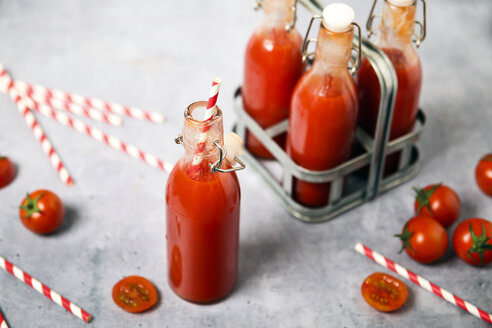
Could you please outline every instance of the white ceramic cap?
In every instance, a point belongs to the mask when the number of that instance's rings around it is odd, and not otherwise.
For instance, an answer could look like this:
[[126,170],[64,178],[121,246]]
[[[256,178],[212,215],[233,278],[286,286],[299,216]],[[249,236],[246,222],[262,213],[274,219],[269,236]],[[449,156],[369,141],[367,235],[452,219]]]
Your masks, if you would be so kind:
[[350,29],[355,16],[354,10],[348,5],[343,3],[332,3],[324,8],[323,13],[323,23],[324,27],[333,32],[344,32]]
[[229,160],[232,164],[234,161],[234,157],[237,156],[241,155],[243,152],[243,140],[236,134],[232,132],[231,132],[224,137],[224,145],[227,151],[227,160]]
[[415,1],[416,0],[387,0],[392,4],[396,6],[403,7],[404,7],[412,5]]

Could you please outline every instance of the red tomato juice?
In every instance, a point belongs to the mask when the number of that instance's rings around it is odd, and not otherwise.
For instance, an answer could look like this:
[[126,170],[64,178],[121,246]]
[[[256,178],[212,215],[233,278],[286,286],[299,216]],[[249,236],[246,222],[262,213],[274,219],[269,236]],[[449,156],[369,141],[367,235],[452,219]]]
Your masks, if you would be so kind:
[[[398,81],[398,90],[393,115],[390,134],[390,140],[393,140],[406,134],[412,131],[415,123],[418,110],[418,104],[422,80],[422,70],[420,62],[417,56],[413,57],[413,62],[409,62],[403,54],[401,50],[384,48],[382,49],[389,57],[395,68]],[[358,83],[361,109],[360,113],[359,122],[370,134],[374,136],[379,111],[380,93],[380,89],[379,82],[373,68],[365,57],[358,72]],[[399,161],[400,153],[398,152],[387,157],[385,164],[385,174],[389,174],[397,170]]]
[[[287,151],[291,158],[299,165],[312,170],[325,170],[336,167],[349,159],[354,137],[354,133],[357,120],[358,108],[357,88],[353,79],[344,77],[341,73],[337,75],[327,74],[312,74],[308,72],[299,82],[294,92],[289,123],[289,133],[287,143]],[[328,201],[330,183],[317,184],[301,181],[294,179],[293,186],[293,197],[302,204],[315,207],[326,205]]]
[[189,164],[182,159],[175,167],[169,177],[166,194],[167,208],[167,236],[168,278],[169,284],[176,294],[186,300],[201,303],[216,301],[226,296],[234,287],[237,274],[239,229],[240,193],[239,183],[235,173],[211,173],[206,160],[201,164],[208,167],[202,170],[199,180],[193,178],[187,173]]
[[[261,127],[266,128],[276,124],[288,117],[291,94],[295,85],[303,71],[301,50],[302,44],[302,38],[296,29],[288,33],[283,26],[272,29],[255,31],[248,43],[245,58],[244,81],[242,92],[243,105],[245,109]],[[246,139],[246,148],[258,157],[273,158],[270,153],[255,136],[248,132]],[[285,133],[274,138],[283,149],[285,142]]]

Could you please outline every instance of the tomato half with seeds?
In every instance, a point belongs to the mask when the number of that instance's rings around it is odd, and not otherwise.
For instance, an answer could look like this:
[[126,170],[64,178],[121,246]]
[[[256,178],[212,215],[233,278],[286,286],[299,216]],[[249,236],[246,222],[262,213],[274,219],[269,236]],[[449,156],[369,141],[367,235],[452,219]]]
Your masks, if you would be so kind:
[[158,296],[157,291],[153,284],[145,278],[140,276],[128,276],[116,283],[113,288],[112,293],[112,297],[114,301],[119,307],[128,312],[136,313],[145,311],[155,305]]
[[411,218],[405,225],[401,234],[395,235],[395,237],[401,238],[402,246],[400,253],[405,249],[408,255],[413,259],[421,263],[431,263],[436,261],[444,255],[448,246],[448,236],[446,231],[440,223],[433,218],[421,216],[416,216],[418,217]]
[[461,203],[458,194],[451,188],[440,183],[430,185],[422,189],[414,188],[416,194],[416,198],[414,206],[416,216],[417,215],[431,217],[435,219],[445,227],[449,227],[458,219],[461,208]]
[[482,266],[492,262],[492,223],[487,220],[479,218],[470,218],[460,223],[453,234],[453,244],[456,254],[466,263],[477,266]]
[[14,180],[15,176],[15,168],[13,164],[8,157],[5,157],[0,155],[0,188],[2,188],[6,186],[12,182]]
[[480,189],[487,195],[492,197],[492,153],[488,154],[481,158],[476,167],[475,172],[475,176],[476,182]]
[[384,273],[376,272],[367,277],[362,284],[361,291],[363,297],[369,305],[380,311],[387,312],[396,310],[402,307],[406,302],[408,295],[408,291],[406,285],[398,279],[390,275]]
[[28,193],[22,202],[19,211],[19,215],[24,226],[28,229],[36,233],[43,234],[47,234],[56,230],[62,223],[64,218],[65,210],[64,206],[60,198],[54,193],[48,190],[38,190],[30,194]]

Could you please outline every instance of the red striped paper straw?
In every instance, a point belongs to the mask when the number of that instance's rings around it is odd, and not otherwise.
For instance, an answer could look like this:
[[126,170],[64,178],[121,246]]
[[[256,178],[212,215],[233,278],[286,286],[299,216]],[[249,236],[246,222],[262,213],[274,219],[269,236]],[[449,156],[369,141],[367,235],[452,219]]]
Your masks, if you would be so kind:
[[60,157],[53,147],[42,128],[31,111],[26,105],[24,101],[16,90],[10,85],[12,80],[0,62],[0,78],[8,83],[6,89],[7,92],[14,101],[18,109],[23,116],[26,123],[31,129],[33,134],[40,143],[43,150],[47,155],[51,163],[56,170],[60,178],[65,185],[73,185],[73,179],[64,165]]
[[379,253],[374,251],[361,243],[357,243],[355,246],[355,250],[359,253],[371,259],[382,266],[391,270],[406,279],[411,281],[430,292],[436,294],[450,303],[461,308],[475,316],[491,324],[492,324],[492,314],[488,313],[472,304],[460,298],[446,290],[436,285],[424,278],[416,274],[402,266],[390,260]]
[[66,92],[56,89],[47,88],[43,86],[28,83],[20,81],[15,81],[15,88],[21,91],[21,93],[26,94],[30,93],[35,94],[44,99],[58,99],[63,102],[77,104],[84,107],[85,106],[103,111],[107,111],[116,114],[130,117],[135,119],[146,120],[156,123],[160,123],[164,122],[165,118],[161,113],[153,112],[134,107],[125,106],[117,103],[107,102],[99,99],[87,97],[80,95]]
[[44,98],[37,94],[32,93],[30,88],[25,96],[29,96],[34,100],[40,103],[43,103],[54,108],[67,111],[73,114],[88,118],[97,121],[109,124],[118,126],[122,124],[123,122],[122,118],[116,115],[110,113],[108,114],[92,108],[86,106],[84,107],[74,103],[64,102],[60,100],[55,98],[45,97]]
[[0,328],[8,328],[8,326],[1,312],[0,313]]
[[143,161],[148,164],[169,173],[172,169],[173,165],[155,156],[125,142],[113,136],[107,134],[102,131],[79,120],[72,118],[64,113],[57,111],[46,105],[40,104],[32,99],[33,98],[25,97],[26,102],[32,109],[41,114],[51,118],[64,125],[68,126],[81,133],[85,134],[98,141],[102,142],[111,147]]
[[[204,122],[210,121],[213,117],[215,113],[216,105],[221,84],[221,79],[215,78],[212,83],[210,91],[206,109],[203,121]],[[202,130],[199,137],[199,141],[197,144],[197,148],[195,151],[192,163],[192,167],[198,167],[202,160],[202,154],[205,149],[207,137],[207,132],[210,127],[206,125]]]
[[14,265],[8,261],[4,258],[0,256],[0,266],[5,270],[11,274],[51,300],[76,316],[86,322],[90,322],[92,320],[92,316],[87,312],[78,306],[51,289],[37,280]]

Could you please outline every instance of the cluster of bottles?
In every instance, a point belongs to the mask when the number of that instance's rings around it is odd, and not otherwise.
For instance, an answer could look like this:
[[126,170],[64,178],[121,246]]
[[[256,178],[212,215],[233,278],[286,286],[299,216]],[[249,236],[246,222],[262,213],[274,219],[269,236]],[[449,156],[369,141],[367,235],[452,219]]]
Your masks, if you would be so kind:
[[[354,31],[354,11],[345,4],[332,4],[325,9],[318,36],[314,62],[306,73],[302,53],[303,41],[295,26],[296,0],[263,0],[261,3],[265,13],[264,21],[251,38],[247,47],[242,97],[245,110],[265,129],[289,117],[288,134],[278,136],[276,140],[297,164],[312,170],[326,170],[337,166],[349,159],[354,140],[355,130],[358,123],[370,133],[374,133],[379,107],[379,82],[370,64],[363,60],[355,81],[347,69],[350,61]],[[195,102],[186,109],[183,134],[175,140],[186,148],[184,157],[177,162],[169,176],[166,191],[166,230],[169,285],[177,295],[189,301],[203,303],[217,301],[230,293],[236,283],[239,240],[240,189],[234,166],[236,162],[242,164],[237,158],[240,141],[223,136],[222,111],[217,106],[211,118],[202,121],[196,113],[205,108],[206,102]],[[386,0],[383,12],[379,44],[392,61],[397,73],[399,86],[391,130],[391,138],[396,138],[411,131],[415,122],[421,81],[421,69],[419,60],[411,44],[415,13],[415,0]],[[297,201],[308,206],[324,206],[328,201],[329,185],[294,181],[292,194]],[[273,157],[250,132],[246,139],[246,145],[250,152],[265,159]]]
[[[355,129],[358,124],[374,136],[380,100],[380,86],[375,71],[367,60],[363,59],[354,79],[347,68],[351,59],[352,43],[354,32],[354,10],[349,6],[338,2],[325,7],[317,39],[314,63],[305,73],[302,52],[303,44],[301,36],[295,26],[296,0],[264,0],[260,2],[264,12],[264,19],[250,39],[246,51],[242,97],[244,110],[263,128],[268,128],[288,118],[289,124],[286,135],[277,136],[275,140],[285,150],[295,163],[307,169],[321,171],[336,167],[349,159],[354,143]],[[412,131],[418,111],[418,103],[422,80],[422,71],[419,58],[412,44],[412,38],[415,22],[416,0],[385,0],[377,44],[387,55],[395,68],[398,80],[398,89],[390,133],[390,141]],[[316,184],[294,179],[292,197],[303,205],[317,207],[326,205],[329,198],[329,183]],[[257,138],[248,131],[246,141],[246,148],[256,157],[273,158]],[[389,174],[397,170],[400,155],[396,153],[386,157],[385,172]]]

